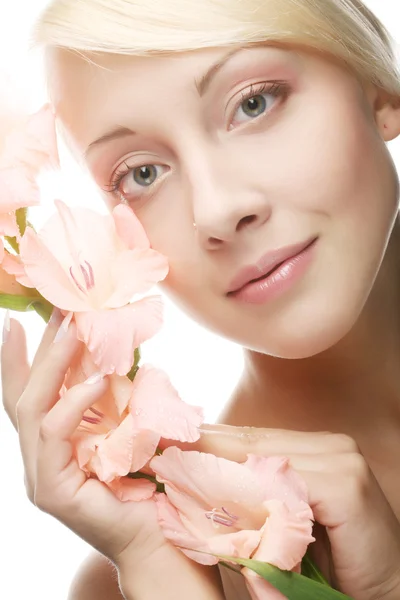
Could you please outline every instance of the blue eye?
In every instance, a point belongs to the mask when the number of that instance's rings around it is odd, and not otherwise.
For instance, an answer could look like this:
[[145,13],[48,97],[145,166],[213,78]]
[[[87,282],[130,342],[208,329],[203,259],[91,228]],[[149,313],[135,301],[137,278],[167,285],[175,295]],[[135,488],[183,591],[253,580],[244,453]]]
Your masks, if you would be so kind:
[[267,106],[267,102],[264,96],[260,94],[256,95],[258,96],[253,96],[246,99],[241,103],[240,108],[244,114],[250,117],[256,117],[263,113]]
[[288,91],[288,85],[284,82],[267,82],[256,86],[252,85],[247,91],[242,92],[242,96],[240,101],[237,105],[233,115],[235,123],[242,123],[256,118],[269,111],[275,103],[276,98],[287,95]]
[[156,165],[145,165],[134,169],[132,172],[134,181],[139,185],[144,186],[150,186],[156,179],[158,174]]

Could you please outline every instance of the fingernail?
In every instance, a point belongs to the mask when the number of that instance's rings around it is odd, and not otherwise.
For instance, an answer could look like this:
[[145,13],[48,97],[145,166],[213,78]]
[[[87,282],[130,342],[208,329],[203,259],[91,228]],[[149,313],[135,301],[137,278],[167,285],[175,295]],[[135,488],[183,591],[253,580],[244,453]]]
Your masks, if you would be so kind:
[[48,322],[48,325],[53,325],[60,324],[64,318],[64,317],[60,310],[56,307],[54,307],[50,318]]
[[10,331],[11,327],[10,315],[10,311],[7,309],[4,316],[3,328],[2,341],[3,345],[5,343],[9,336]]
[[90,385],[98,383],[104,378],[104,374],[100,372],[96,372],[87,378],[84,382],[86,384]]
[[73,314],[71,311],[64,319],[61,324],[54,338],[53,343],[57,343],[65,337],[68,331],[69,326],[72,319]]

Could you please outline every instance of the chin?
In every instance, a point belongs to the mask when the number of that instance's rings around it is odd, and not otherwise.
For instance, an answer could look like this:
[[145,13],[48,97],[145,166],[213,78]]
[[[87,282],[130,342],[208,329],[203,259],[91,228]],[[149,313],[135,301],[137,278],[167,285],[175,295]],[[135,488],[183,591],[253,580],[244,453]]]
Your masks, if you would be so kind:
[[284,319],[275,322],[273,326],[268,323],[264,328],[260,326],[251,338],[247,335],[234,340],[250,350],[278,358],[289,359],[306,359],[325,352],[338,345],[342,340],[348,336],[353,329],[359,317],[361,311],[353,311],[345,310],[341,312],[337,310],[328,312],[324,310],[318,315],[317,311],[302,316],[295,319]]

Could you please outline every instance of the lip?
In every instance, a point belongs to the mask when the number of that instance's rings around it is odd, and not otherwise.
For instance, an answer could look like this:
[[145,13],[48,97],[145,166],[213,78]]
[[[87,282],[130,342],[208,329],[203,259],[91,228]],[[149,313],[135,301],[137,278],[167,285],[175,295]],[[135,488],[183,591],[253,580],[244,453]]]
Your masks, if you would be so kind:
[[235,294],[247,285],[255,280],[263,278],[274,271],[280,264],[298,255],[314,243],[318,238],[314,237],[306,241],[272,250],[263,255],[256,264],[246,266],[240,270],[230,283],[227,295]]

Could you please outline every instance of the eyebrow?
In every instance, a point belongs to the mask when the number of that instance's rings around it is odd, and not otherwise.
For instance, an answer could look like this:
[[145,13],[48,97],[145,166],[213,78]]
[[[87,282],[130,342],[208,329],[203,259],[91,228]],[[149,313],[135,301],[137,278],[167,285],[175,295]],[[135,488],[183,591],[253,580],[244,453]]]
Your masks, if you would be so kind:
[[229,52],[210,67],[200,80],[195,82],[196,87],[201,98],[205,94],[211,83],[214,78],[217,74],[226,64],[230,59],[238,53],[244,50],[246,48],[241,47],[235,48]]
[[129,136],[135,135],[137,133],[131,129],[126,127],[118,126],[117,127],[106,133],[97,139],[90,143],[85,152],[84,153],[85,158],[92,148],[100,144]]

